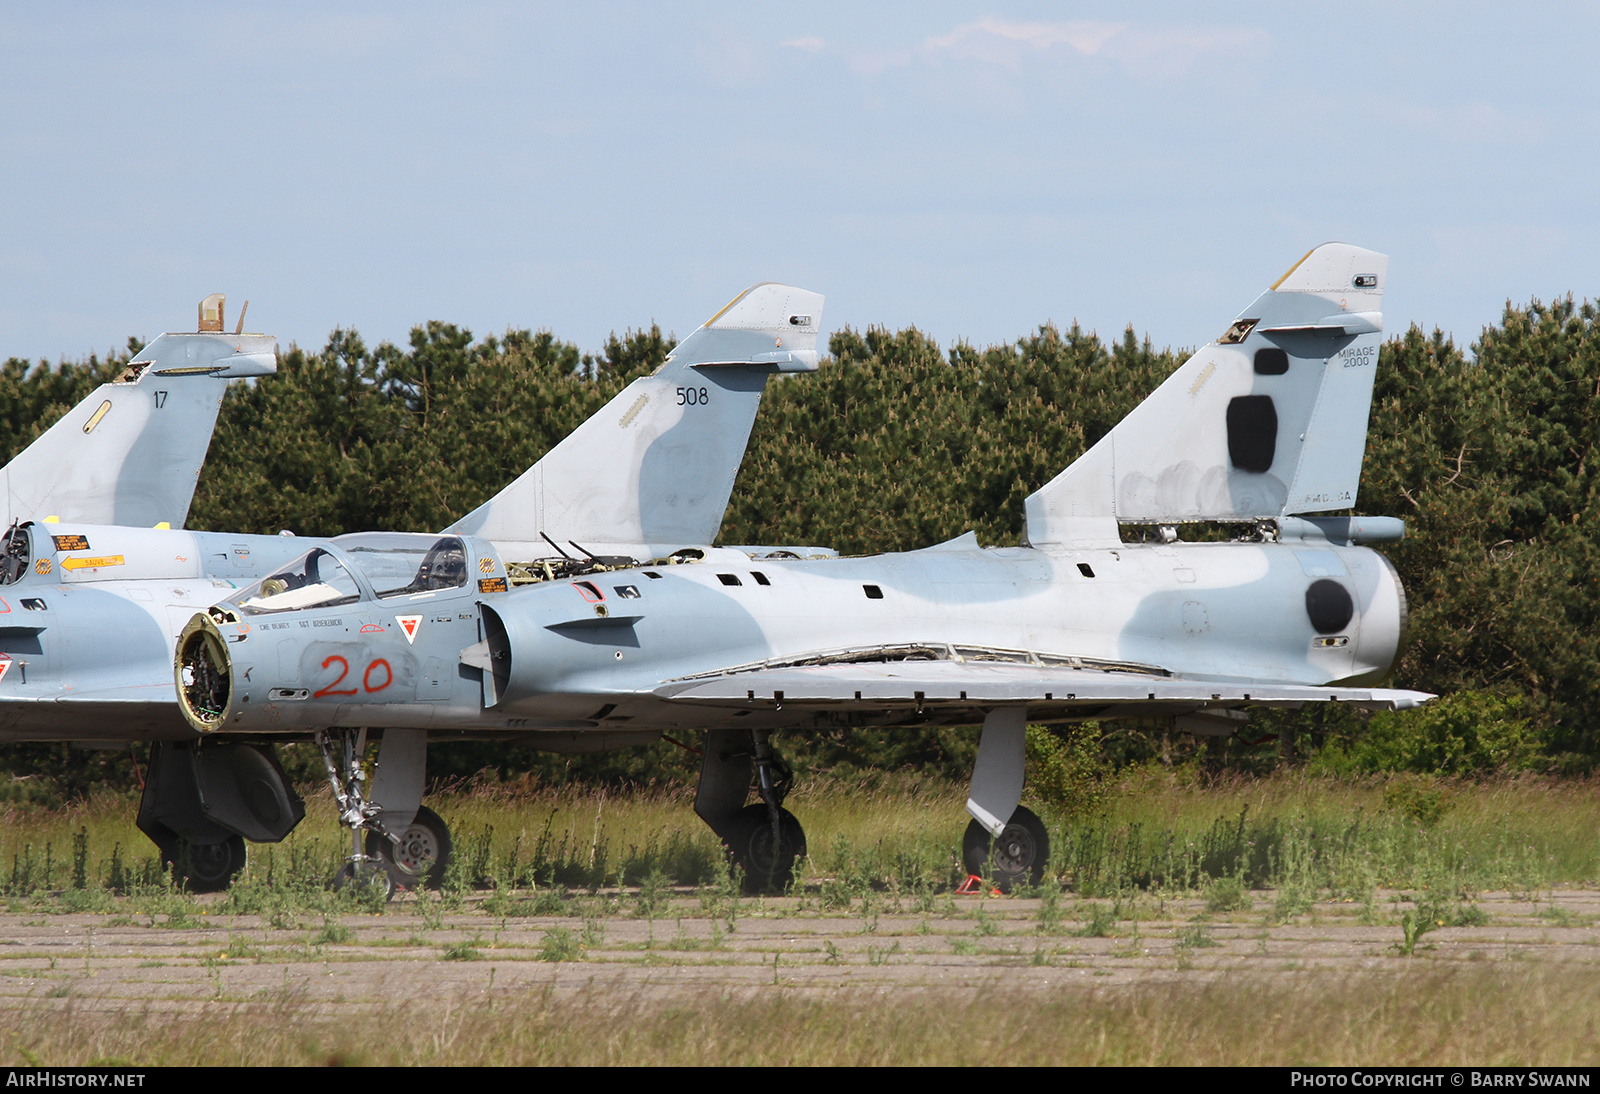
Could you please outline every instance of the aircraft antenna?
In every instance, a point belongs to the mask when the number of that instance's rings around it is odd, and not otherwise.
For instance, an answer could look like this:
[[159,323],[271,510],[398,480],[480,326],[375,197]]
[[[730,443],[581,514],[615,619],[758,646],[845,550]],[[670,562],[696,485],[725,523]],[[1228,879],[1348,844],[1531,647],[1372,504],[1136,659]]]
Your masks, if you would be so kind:
[[545,532],[541,531],[540,534],[562,557],[569,560],[574,559],[552,539]]

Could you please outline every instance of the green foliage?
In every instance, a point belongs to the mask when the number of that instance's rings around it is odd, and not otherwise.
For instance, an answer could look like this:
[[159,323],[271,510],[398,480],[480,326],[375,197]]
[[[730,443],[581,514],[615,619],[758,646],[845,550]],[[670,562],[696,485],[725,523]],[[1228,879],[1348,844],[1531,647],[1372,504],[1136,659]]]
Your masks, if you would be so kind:
[[1046,325],[1025,340],[980,351],[960,343],[947,354],[918,330],[841,330],[829,342],[834,360],[813,376],[773,383],[757,420],[724,525],[723,540],[732,543],[821,543],[851,553],[914,549],[974,530],[985,543],[1016,544],[1022,524],[1023,500],[1113,426],[1179,363],[1178,356],[1139,343],[1130,332],[1111,352],[1092,333]]
[[[482,944],[480,939],[474,938],[449,945],[442,950],[441,959],[449,961],[474,961],[482,958],[479,948]],[[559,958],[543,958],[547,960],[559,960]],[[546,945],[550,945],[547,936]]]
[[1206,887],[1206,906],[1208,911],[1217,912],[1227,912],[1249,908],[1251,903],[1248,888],[1241,873],[1216,878]]
[[324,927],[309,938],[310,944],[314,946],[347,944],[354,939],[354,930],[340,923],[330,915],[324,918]]
[[571,930],[560,927],[552,927],[545,933],[539,953],[539,960],[550,962],[557,962],[578,960],[581,955],[581,944],[576,934]]
[[[355,332],[335,331],[322,351],[311,354],[295,346],[282,356],[277,374],[250,385],[235,385],[225,398],[209,458],[197,488],[190,527],[270,534],[284,528],[307,535],[333,535],[352,530],[438,529],[487,499],[589,416],[620,387],[620,379],[604,369],[596,381],[585,378],[577,348],[548,334],[519,331],[473,343],[471,333],[449,324],[431,323],[413,330],[407,351],[385,342],[370,350]],[[649,354],[631,338],[615,347],[617,368]]]
[[1422,779],[1410,778],[1398,778],[1384,788],[1384,799],[1386,807],[1416,821],[1424,827],[1431,828],[1440,822],[1453,806],[1453,797],[1449,788],[1440,786],[1432,777]]
[[1594,758],[1600,701],[1600,588],[1592,578],[1600,564],[1600,477],[1600,336],[1595,305],[1567,300],[1507,308],[1500,326],[1485,328],[1472,361],[1436,332],[1430,339],[1416,328],[1385,345],[1377,378],[1361,505],[1365,511],[1399,514],[1409,521],[1408,539],[1390,551],[1413,605],[1411,646],[1403,655],[1396,675],[1405,683],[1445,694],[1469,690],[1515,691],[1529,697],[1532,723],[1549,730],[1547,751]]
[[18,452],[41,435],[59,418],[100,384],[115,377],[142,345],[130,337],[128,353],[111,353],[103,362],[95,354],[80,362],[62,362],[54,366],[44,360],[36,364],[17,358],[9,358],[0,369],[0,452]]
[[1100,748],[1098,726],[1093,722],[1078,724],[1061,731],[1031,724],[1026,731],[1027,786],[1031,794],[1041,802],[1052,819],[1075,820],[1094,815],[1103,807],[1107,793],[1108,771]]
[[[1382,347],[1359,510],[1405,517],[1409,538],[1385,551],[1403,578],[1411,607],[1410,636],[1394,681],[1449,697],[1420,711],[1364,719],[1343,709],[1264,713],[1253,725],[1334,771],[1477,772],[1535,766],[1586,771],[1600,751],[1600,407],[1600,311],[1571,299],[1509,307],[1467,353],[1441,334],[1412,329]],[[917,330],[842,329],[830,341],[831,360],[814,376],[776,378],[769,384],[722,530],[724,543],[819,543],[859,553],[917,548],[974,530],[985,544],[1017,543],[1026,495],[1049,480],[1157,386],[1182,358],[1127,333],[1109,345],[1092,333],[1048,324],[1008,345],[941,347]],[[229,389],[189,522],[192,528],[312,534],[443,527],[522,472],[634,377],[659,366],[675,339],[655,325],[612,335],[598,353],[585,354],[547,331],[486,338],[434,321],[414,329],[406,345],[368,345],[353,331],[335,330],[320,351],[289,347],[276,375]],[[433,773],[448,780],[480,772],[614,783],[691,779],[696,760],[671,746],[563,759],[490,742],[434,749]],[[974,756],[977,735],[964,729],[917,727],[792,737],[783,743],[801,770],[916,767],[931,774],[964,775]],[[18,450],[138,350],[133,340],[125,352],[52,365],[10,359],[0,369],[0,442]],[[129,753],[83,753],[48,744],[6,748],[0,766],[20,777],[0,786],[0,800],[61,802],[97,785],[132,787],[137,781]],[[1108,722],[1099,745],[1115,764],[1149,759],[1259,770],[1279,762],[1275,750],[1190,741]],[[1035,763],[1037,779],[1071,785],[1082,754],[1067,740],[1060,760]]]
[[1486,692],[1468,690],[1443,696],[1417,709],[1373,714],[1362,733],[1346,744],[1332,743],[1319,754],[1315,767],[1333,773],[1410,772],[1422,774],[1458,775],[1527,769],[1537,764],[1545,736],[1529,724],[1526,702]]

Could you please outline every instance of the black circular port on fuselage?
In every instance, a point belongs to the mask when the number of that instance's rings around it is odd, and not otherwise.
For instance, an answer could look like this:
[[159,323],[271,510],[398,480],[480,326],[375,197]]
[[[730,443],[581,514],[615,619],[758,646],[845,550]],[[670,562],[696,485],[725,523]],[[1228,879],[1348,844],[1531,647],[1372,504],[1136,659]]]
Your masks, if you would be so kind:
[[1334,580],[1324,578],[1314,581],[1308,588],[1305,595],[1306,612],[1312,625],[1319,634],[1334,634],[1345,629],[1353,617],[1354,605],[1351,595],[1344,585]]

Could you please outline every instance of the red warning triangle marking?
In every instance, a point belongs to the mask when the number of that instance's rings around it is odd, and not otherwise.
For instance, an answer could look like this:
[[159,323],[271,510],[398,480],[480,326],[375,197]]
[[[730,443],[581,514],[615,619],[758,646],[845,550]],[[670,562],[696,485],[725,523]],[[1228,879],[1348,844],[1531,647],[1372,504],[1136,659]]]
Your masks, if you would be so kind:
[[408,644],[412,644],[423,617],[422,615],[404,615],[395,617],[407,639]]
[[14,662],[9,656],[0,656],[0,680],[3,680],[6,674]]

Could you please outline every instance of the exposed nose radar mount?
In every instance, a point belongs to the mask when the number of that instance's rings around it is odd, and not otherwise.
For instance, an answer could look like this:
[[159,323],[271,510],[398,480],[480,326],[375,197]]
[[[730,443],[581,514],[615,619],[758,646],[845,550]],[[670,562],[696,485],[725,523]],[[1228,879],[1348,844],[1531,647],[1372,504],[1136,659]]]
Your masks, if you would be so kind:
[[231,692],[232,665],[225,640],[213,620],[207,614],[198,614],[183,628],[174,655],[180,705],[191,725],[202,734],[221,729],[227,716]]

